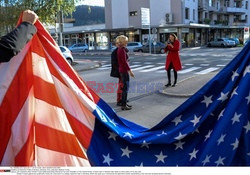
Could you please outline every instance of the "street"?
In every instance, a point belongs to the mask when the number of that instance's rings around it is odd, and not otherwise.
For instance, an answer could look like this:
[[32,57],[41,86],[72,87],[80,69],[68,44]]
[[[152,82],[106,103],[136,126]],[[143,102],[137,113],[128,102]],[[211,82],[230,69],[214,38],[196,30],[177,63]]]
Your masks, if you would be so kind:
[[[166,70],[164,71],[166,54],[130,53],[130,64],[132,69],[135,74],[135,78],[130,78],[130,90],[128,96],[129,104],[133,106],[132,110],[128,111],[123,111],[118,107],[116,105],[116,92],[118,79],[110,77],[110,52],[96,54],[90,53],[86,53],[79,55],[74,55],[75,59],[88,59],[94,61],[100,62],[102,66],[98,68],[87,71],[79,72],[80,76],[86,81],[88,85],[92,87],[98,94],[105,101],[115,110],[118,115],[129,120],[146,127],[151,127],[158,123],[186,100],[190,95],[188,92],[190,88],[196,91],[219,71],[225,67],[240,51],[243,47],[237,47],[233,48],[194,48],[184,49],[180,51],[183,69],[178,72],[178,78],[177,87],[171,87],[167,90],[164,86],[167,82]],[[204,77],[206,76],[202,83],[198,83],[198,78]],[[176,94],[169,95],[169,91],[173,92]],[[177,91],[175,93],[176,88],[182,92]]]

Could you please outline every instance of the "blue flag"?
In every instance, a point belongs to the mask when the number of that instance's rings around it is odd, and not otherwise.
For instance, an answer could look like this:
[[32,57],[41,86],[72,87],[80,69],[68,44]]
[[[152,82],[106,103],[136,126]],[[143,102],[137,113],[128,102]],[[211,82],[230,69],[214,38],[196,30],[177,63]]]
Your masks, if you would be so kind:
[[248,43],[236,57],[220,72],[196,93],[174,111],[163,119],[160,123],[150,129],[145,128],[120,118],[116,114],[105,102],[100,99],[94,112],[96,118],[93,134],[87,152],[88,158],[92,166],[250,166],[250,51],[250,43]]

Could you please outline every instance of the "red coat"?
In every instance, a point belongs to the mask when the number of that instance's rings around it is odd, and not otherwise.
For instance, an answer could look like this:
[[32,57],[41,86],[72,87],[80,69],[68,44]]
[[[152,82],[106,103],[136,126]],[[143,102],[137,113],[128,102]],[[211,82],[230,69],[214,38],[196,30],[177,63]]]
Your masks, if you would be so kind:
[[169,67],[170,63],[172,63],[173,67],[174,70],[177,71],[182,69],[179,53],[180,46],[180,42],[178,40],[175,40],[174,44],[173,42],[173,49],[171,46],[167,46],[165,49],[165,52],[169,52],[168,53],[166,57],[166,61],[165,68],[167,70]]
[[128,58],[127,49],[124,47],[118,47],[117,54],[119,68],[119,72],[122,73],[128,73],[129,69],[130,71],[129,61],[128,63]]

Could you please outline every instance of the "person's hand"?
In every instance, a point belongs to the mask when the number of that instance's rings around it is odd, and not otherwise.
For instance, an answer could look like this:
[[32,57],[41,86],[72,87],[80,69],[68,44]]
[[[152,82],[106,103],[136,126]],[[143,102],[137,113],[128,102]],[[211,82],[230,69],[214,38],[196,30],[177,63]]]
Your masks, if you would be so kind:
[[26,10],[23,12],[22,21],[23,22],[27,22],[33,24],[38,20],[38,17],[36,13],[30,10]]
[[135,78],[135,75],[134,74],[130,69],[129,73],[131,77]]

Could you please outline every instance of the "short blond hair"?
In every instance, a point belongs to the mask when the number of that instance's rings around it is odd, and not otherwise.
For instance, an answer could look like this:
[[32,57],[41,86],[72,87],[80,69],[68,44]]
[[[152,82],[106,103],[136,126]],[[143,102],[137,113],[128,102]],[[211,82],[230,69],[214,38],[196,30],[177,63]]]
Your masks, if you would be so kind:
[[122,47],[126,46],[126,45],[128,41],[128,37],[124,35],[121,35],[117,37],[116,40],[116,41],[120,47]]

